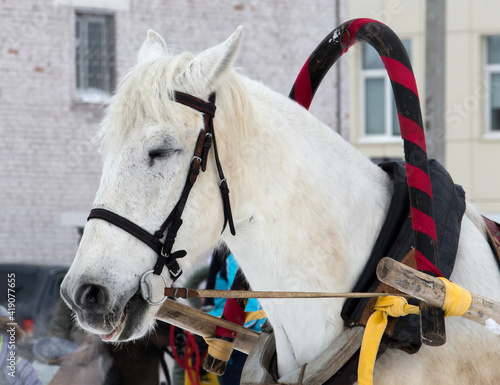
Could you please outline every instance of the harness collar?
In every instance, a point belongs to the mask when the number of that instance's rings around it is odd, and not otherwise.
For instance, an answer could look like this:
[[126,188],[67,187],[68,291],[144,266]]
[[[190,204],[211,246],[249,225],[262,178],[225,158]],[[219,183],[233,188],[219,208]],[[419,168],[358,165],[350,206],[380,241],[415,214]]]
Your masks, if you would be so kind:
[[[216,109],[215,102],[215,93],[211,94],[208,102],[183,92],[174,91],[174,97],[176,102],[192,108],[204,114],[204,127],[200,132],[196,144],[185,184],[179,199],[167,218],[153,235],[138,225],[119,215],[103,208],[95,208],[91,210],[88,220],[93,219],[101,219],[113,224],[132,235],[153,249],[158,256],[157,261],[153,269],[145,273],[141,279],[143,280],[147,274],[153,273],[160,276],[165,265],[168,269],[171,278],[174,282],[182,274],[182,270],[176,260],[187,255],[185,250],[172,251],[177,233],[182,224],[181,218],[189,194],[201,170],[205,172],[209,151],[213,144],[216,165],[220,181],[219,186],[223,203],[224,216],[223,233],[228,223],[232,235],[236,234],[230,205],[228,185],[221,166],[216,145],[213,121]],[[163,302],[154,303],[145,298],[150,304],[159,304]],[[161,240],[165,235],[165,239],[162,244]]]

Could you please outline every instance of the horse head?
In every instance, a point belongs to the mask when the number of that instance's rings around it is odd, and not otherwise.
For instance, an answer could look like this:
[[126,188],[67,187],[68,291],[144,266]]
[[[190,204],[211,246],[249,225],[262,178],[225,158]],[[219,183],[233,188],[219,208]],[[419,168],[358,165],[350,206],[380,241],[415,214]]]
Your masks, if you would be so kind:
[[[177,93],[192,95],[196,100],[207,101],[231,76],[231,70],[240,44],[241,26],[224,42],[195,56],[190,54],[170,55],[163,38],[150,30],[140,52],[137,64],[123,79],[111,101],[100,128],[103,168],[101,182],[94,201],[94,209],[109,211],[133,223],[148,233],[157,235],[160,241],[164,234],[158,235],[157,231],[170,213],[175,212],[183,193],[200,132],[206,128],[205,114],[197,108],[175,101]],[[96,217],[87,222],[75,259],[61,287],[61,295],[76,314],[77,320],[82,327],[108,341],[124,341],[142,337],[154,323],[154,316],[158,308],[149,304],[141,294],[140,280],[144,273],[154,268],[159,254],[138,238],[132,236],[114,223]],[[205,173],[192,188],[182,214],[182,225],[175,239],[172,251],[185,250],[188,256],[179,262],[182,268],[188,267],[194,258],[217,245],[224,222],[223,206],[219,190],[219,178],[213,152],[210,151]],[[162,298],[165,283],[171,284],[171,277],[151,274],[144,279],[152,303]]]

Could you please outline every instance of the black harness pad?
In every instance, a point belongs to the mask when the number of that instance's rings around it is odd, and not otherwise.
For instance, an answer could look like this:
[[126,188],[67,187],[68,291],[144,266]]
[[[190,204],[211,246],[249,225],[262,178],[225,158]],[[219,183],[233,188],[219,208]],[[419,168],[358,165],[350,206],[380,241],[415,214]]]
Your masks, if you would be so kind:
[[[376,267],[381,258],[387,256],[400,262],[414,245],[414,241],[409,204],[409,197],[404,162],[387,162],[378,165],[392,177],[394,184],[394,191],[387,216],[372,250],[370,257],[361,275],[353,289],[353,292],[373,292],[381,283],[376,277]],[[465,193],[462,187],[453,183],[452,178],[442,165],[434,160],[429,160],[429,169],[432,186],[434,219],[436,226],[439,264],[439,268],[445,278],[449,278],[452,272],[457,252],[462,220],[465,210]],[[420,333],[420,321],[418,315],[408,315],[397,320],[395,326],[391,345],[409,352],[417,352],[421,346]],[[341,314],[347,326],[352,327],[358,324],[369,299],[347,299],[343,307]]]

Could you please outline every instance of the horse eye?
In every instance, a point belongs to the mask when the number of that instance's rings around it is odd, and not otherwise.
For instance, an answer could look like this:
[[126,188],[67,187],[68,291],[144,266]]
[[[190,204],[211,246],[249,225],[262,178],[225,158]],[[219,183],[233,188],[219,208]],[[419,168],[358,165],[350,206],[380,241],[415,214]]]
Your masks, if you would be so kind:
[[150,150],[148,154],[149,158],[153,159],[161,157],[165,157],[168,155],[168,151],[164,150],[157,149],[159,150]]
[[181,151],[177,149],[155,149],[149,151],[148,155],[151,162],[156,159],[161,158],[167,158]]

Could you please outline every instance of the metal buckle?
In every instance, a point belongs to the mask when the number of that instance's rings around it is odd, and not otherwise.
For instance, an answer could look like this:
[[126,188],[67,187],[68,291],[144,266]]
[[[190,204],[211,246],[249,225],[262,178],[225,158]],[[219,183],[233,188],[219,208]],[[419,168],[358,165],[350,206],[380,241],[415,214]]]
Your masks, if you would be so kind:
[[[140,288],[143,299],[150,305],[155,306],[163,304],[166,300],[168,296],[166,296],[161,300],[157,302],[150,301],[150,297],[147,283],[145,281],[146,277],[151,274],[153,274],[154,270],[147,270],[142,276],[140,280]],[[169,287],[166,279],[162,272],[160,275],[163,280],[165,288]]]
[[175,281],[183,272],[182,267],[181,269],[179,265],[179,270],[178,268],[177,272],[173,272],[172,269],[168,268],[170,274],[172,279]]

